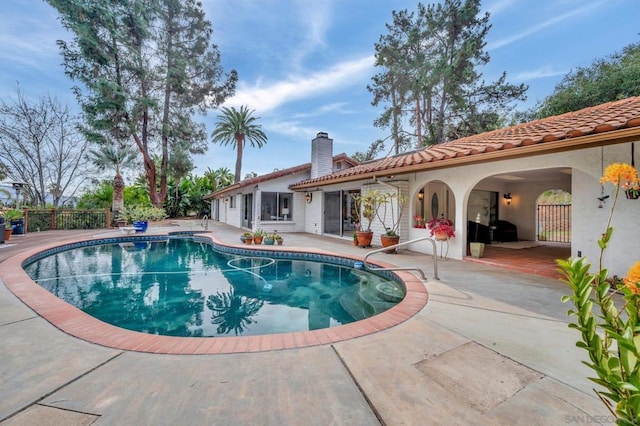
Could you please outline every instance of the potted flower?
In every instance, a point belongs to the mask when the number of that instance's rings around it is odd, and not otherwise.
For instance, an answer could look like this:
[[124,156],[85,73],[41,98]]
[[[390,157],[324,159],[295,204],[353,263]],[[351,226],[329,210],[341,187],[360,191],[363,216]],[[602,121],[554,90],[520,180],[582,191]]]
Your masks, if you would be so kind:
[[432,218],[427,224],[427,226],[430,231],[430,235],[435,237],[436,240],[443,241],[455,237],[455,229],[454,225],[452,221],[443,216],[439,218],[437,217]]
[[414,227],[417,228],[426,228],[426,226],[425,221],[423,217],[419,215],[415,215],[414,218]]

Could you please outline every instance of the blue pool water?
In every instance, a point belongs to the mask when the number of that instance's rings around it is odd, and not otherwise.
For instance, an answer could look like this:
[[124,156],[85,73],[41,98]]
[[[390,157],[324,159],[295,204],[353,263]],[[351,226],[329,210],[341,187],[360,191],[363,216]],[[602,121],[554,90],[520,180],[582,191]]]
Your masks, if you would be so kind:
[[202,337],[230,335],[256,335],[319,329],[350,323],[382,312],[394,306],[404,297],[404,287],[392,280],[354,268],[315,260],[294,259],[295,255],[254,256],[249,252],[237,254],[223,253],[201,239],[185,238],[130,239],[125,242],[87,245],[48,254],[27,264],[24,269],[34,281],[58,297],[103,321],[122,328],[159,335]]

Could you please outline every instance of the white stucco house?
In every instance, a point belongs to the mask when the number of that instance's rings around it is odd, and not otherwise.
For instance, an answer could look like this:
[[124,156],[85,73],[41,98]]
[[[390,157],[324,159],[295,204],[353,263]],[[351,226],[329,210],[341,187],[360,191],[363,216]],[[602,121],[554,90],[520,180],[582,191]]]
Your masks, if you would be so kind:
[[[599,184],[605,166],[615,162],[635,163],[635,142],[640,142],[640,97],[634,97],[528,123],[501,129],[361,164],[344,155],[332,156],[332,141],[326,133],[320,133],[312,142],[311,163],[247,180],[208,195],[211,201],[213,218],[240,228],[274,230],[280,232],[304,232],[350,239],[354,228],[353,195],[372,190],[395,192],[408,196],[409,201],[404,208],[399,234],[403,242],[429,235],[429,230],[415,227],[414,217],[447,217],[455,223],[456,236],[447,242],[449,258],[461,259],[468,254],[468,242],[476,237],[468,228],[478,220],[486,229],[494,230],[497,221],[505,221],[516,226],[518,239],[537,241],[540,237],[537,199],[547,190],[562,190],[571,193],[571,207],[569,211],[569,240],[572,256],[585,256],[593,263],[600,257],[597,241],[604,230],[613,200],[613,186]],[[640,200],[626,199],[623,192],[618,199],[613,219],[614,233],[610,248],[605,254],[604,261],[611,274],[624,275],[630,266],[640,259],[640,227],[635,221],[640,215]],[[432,244],[422,241],[410,246],[410,250],[432,254]],[[385,225],[376,220],[371,228],[378,235],[384,232]]]
[[211,202],[211,218],[244,229],[255,230],[260,229],[270,232],[286,233],[291,232],[311,232],[320,234],[325,231],[322,223],[309,224],[313,205],[319,207],[319,203],[313,204],[311,199],[307,200],[307,193],[291,191],[290,186],[299,182],[331,174],[360,164],[345,154],[333,155],[333,141],[325,132],[319,132],[311,145],[311,162],[288,168],[275,171],[271,173],[243,180],[206,196]]

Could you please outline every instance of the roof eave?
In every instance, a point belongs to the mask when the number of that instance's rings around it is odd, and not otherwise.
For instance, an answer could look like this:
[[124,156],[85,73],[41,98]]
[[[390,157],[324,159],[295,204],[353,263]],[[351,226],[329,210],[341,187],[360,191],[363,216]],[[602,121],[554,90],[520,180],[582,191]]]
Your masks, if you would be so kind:
[[474,164],[526,157],[535,154],[572,151],[586,148],[638,141],[640,140],[640,126],[564,139],[551,142],[542,142],[537,144],[504,149],[491,152],[486,152],[422,163],[413,164],[408,166],[379,170],[322,181],[291,185],[292,190],[298,190],[349,182],[365,180],[392,174],[397,175],[429,170],[434,170],[456,166]]

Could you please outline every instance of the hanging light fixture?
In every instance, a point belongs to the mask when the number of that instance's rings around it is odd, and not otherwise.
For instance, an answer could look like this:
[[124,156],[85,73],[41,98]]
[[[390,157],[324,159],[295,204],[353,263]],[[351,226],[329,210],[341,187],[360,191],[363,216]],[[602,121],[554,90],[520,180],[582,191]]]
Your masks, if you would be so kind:
[[312,199],[312,194],[313,193],[310,192],[306,193],[305,199],[308,204],[311,203]]
[[417,196],[418,198],[418,200],[422,201],[424,198],[424,189],[420,189],[420,190]]
[[510,205],[511,203],[512,197],[510,193],[504,193],[504,196],[503,196],[506,201],[507,201],[507,205]]

